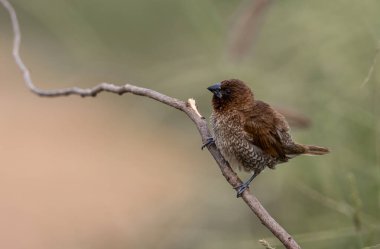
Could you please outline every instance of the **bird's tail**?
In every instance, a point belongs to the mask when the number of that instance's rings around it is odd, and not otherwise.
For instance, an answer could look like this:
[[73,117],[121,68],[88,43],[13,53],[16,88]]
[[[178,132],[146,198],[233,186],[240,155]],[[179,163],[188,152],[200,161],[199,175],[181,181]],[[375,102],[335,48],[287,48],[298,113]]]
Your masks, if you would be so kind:
[[287,156],[292,157],[303,154],[310,155],[322,155],[326,154],[330,152],[329,149],[322,147],[311,145],[294,144],[292,145],[287,147],[285,151],[287,155]]
[[322,155],[326,154],[330,152],[328,148],[321,147],[312,145],[302,145],[305,149],[304,155],[305,154],[310,155]]

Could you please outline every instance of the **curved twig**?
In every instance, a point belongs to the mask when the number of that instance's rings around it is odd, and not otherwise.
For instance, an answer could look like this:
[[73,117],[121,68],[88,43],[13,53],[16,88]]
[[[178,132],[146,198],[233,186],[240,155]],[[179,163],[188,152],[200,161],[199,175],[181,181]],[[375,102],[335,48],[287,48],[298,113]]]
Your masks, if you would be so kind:
[[[199,113],[196,107],[194,100],[190,99],[186,102],[165,95],[147,88],[138,87],[133,85],[127,84],[120,86],[108,83],[102,83],[92,88],[85,89],[76,87],[53,90],[46,90],[40,89],[34,85],[28,69],[20,57],[19,50],[21,39],[21,35],[16,13],[10,3],[6,0],[0,0],[2,4],[10,14],[14,33],[13,56],[17,64],[23,75],[26,86],[34,93],[40,96],[47,97],[52,97],[72,95],[79,95],[83,97],[90,96],[95,97],[98,93],[105,91],[118,94],[131,93],[136,95],[145,96],[185,112],[190,119],[194,122],[200,134],[204,144],[211,135],[206,120]],[[256,215],[260,220],[283,244],[287,249],[296,249],[301,248],[296,242],[270,215],[261,204],[256,197],[247,190],[243,193],[242,198],[248,206]],[[223,158],[220,152],[214,144],[207,145],[209,151],[217,163],[223,175],[231,186],[236,187],[242,184],[242,182],[237,175]]]

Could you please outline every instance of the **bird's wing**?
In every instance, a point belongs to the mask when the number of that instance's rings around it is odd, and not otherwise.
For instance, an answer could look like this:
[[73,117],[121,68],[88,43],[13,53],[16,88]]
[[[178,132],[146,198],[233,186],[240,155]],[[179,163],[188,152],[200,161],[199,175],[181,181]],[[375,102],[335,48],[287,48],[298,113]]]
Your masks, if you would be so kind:
[[289,138],[288,130],[289,132],[289,127],[284,117],[279,113],[273,109],[267,104],[261,101],[256,101],[254,108],[244,113],[243,114],[244,126],[244,130],[246,134],[246,138],[255,145],[262,149],[266,153],[274,157],[281,158],[286,158],[286,154],[284,150],[284,139]]

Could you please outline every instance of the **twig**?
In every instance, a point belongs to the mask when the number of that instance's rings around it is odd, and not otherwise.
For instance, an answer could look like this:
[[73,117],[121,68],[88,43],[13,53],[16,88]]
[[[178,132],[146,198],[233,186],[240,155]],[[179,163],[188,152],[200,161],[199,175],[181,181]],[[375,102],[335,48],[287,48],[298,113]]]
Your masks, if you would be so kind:
[[239,7],[235,15],[235,19],[229,35],[228,54],[229,57],[234,60],[237,61],[243,58],[248,52],[248,50],[252,47],[252,43],[257,36],[258,31],[260,27],[260,22],[265,12],[270,5],[273,0],[251,0],[247,1],[243,1]]
[[260,242],[259,243],[265,247],[267,249],[276,249],[270,245],[269,242],[265,241],[267,240],[262,239],[258,241]]
[[[343,201],[339,201],[325,195],[315,190],[304,184],[300,183],[299,183],[295,185],[299,191],[309,198],[310,198],[323,205],[326,207],[336,211],[348,217],[352,217],[355,216],[355,211],[356,213],[355,207],[354,207]],[[376,229],[377,225],[374,221],[376,219],[372,216],[362,212],[362,210],[360,210],[361,218],[363,218],[364,219],[360,221],[363,223],[367,226],[371,227],[371,229]],[[356,197],[354,198],[358,198],[360,197]]]
[[380,41],[379,41],[376,48],[374,57],[370,68],[366,77],[363,81],[360,86],[360,88],[364,87],[370,80],[374,71],[375,67],[377,63],[377,59],[380,51]]
[[[83,97],[90,96],[94,97],[100,92],[105,91],[119,94],[130,93],[151,98],[167,105],[173,107],[186,113],[190,119],[194,122],[201,136],[204,144],[211,135],[208,128],[206,120],[200,115],[196,107],[194,99],[186,102],[170,97],[150,89],[143,88],[128,84],[122,86],[118,86],[108,83],[102,83],[92,88],[84,89],[76,87],[54,90],[43,90],[36,87],[33,83],[28,69],[23,62],[19,54],[19,50],[21,39],[21,34],[15,10],[7,0],[0,0],[0,2],[6,9],[9,13],[11,18],[14,33],[13,56],[17,64],[23,75],[26,86],[34,93],[40,96],[47,97],[51,97],[73,95],[79,95]],[[292,237],[274,220],[257,199],[247,190],[243,193],[242,198],[249,207],[266,227],[279,239],[286,248],[291,249],[301,248]],[[231,186],[236,187],[243,183],[223,158],[220,152],[215,145],[211,144],[207,146],[209,151],[213,156],[224,176]]]
[[276,106],[275,109],[283,115],[284,115],[291,128],[307,128],[311,125],[311,121],[310,118],[309,118],[303,114],[296,111],[288,108],[280,107]]
[[354,208],[348,204],[347,203],[338,201],[326,196],[315,190],[304,184],[300,183],[296,184],[297,189],[306,196],[329,208],[347,216],[351,217],[352,216],[354,212]]
[[363,249],[376,249],[374,248],[379,249],[380,248],[380,244],[375,244],[377,245],[374,245],[362,248]]

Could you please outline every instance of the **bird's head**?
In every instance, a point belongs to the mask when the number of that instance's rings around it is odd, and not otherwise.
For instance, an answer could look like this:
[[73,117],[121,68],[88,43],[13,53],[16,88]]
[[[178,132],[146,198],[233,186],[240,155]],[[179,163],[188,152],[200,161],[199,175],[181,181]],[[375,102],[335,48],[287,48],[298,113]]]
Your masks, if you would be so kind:
[[213,93],[213,97],[212,101],[214,110],[235,109],[240,109],[250,107],[254,100],[253,94],[249,87],[242,81],[237,79],[232,79],[228,80],[225,80],[221,82],[215,84],[207,88],[207,89]]

